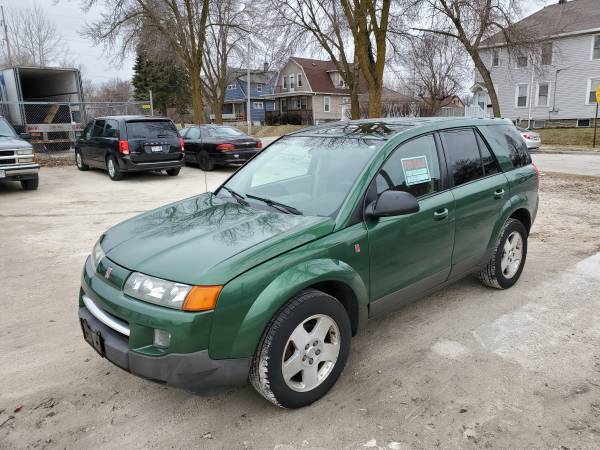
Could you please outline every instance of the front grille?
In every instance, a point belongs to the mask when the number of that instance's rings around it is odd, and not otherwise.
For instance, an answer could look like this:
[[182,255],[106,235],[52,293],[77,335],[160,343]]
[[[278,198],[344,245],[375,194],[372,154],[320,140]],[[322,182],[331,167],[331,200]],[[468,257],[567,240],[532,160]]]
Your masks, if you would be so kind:
[[3,156],[14,156],[14,150],[0,150],[0,157]]
[[0,164],[16,164],[16,159],[12,158],[14,159],[0,159]]

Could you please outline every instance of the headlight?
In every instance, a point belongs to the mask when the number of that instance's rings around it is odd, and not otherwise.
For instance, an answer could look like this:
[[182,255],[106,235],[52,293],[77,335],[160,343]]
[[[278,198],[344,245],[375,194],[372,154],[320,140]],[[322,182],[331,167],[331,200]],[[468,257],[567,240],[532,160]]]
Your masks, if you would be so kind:
[[134,298],[151,303],[176,309],[181,309],[187,311],[204,311],[214,309],[222,286],[192,286],[185,284],[172,282],[136,272],[130,275],[125,284],[124,289],[125,294]]
[[102,259],[105,255],[102,249],[100,244],[100,240],[98,240],[94,246],[91,255],[91,264],[94,272],[97,272],[98,265]]
[[33,155],[33,150],[31,149],[21,149],[17,150],[17,155],[29,155],[29,156]]

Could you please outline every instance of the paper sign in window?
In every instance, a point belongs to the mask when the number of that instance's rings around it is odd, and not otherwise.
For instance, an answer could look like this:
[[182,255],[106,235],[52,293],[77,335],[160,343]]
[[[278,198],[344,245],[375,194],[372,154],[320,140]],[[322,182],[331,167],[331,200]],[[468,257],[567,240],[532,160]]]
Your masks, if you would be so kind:
[[407,186],[419,184],[431,181],[430,173],[426,156],[416,156],[418,157],[406,158],[401,159],[401,161],[405,177],[405,182]]

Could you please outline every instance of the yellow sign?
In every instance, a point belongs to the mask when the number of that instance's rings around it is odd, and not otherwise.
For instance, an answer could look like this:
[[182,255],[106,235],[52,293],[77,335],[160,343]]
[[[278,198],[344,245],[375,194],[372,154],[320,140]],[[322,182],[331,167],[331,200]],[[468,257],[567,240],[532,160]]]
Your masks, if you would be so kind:
[[[143,107],[141,108],[145,109],[149,109],[152,107],[148,104],[145,104],[141,106]],[[597,96],[599,91],[600,93],[600,87],[599,90],[597,93]]]
[[598,86],[598,88],[596,90],[596,102],[599,103],[600,103],[600,86]]

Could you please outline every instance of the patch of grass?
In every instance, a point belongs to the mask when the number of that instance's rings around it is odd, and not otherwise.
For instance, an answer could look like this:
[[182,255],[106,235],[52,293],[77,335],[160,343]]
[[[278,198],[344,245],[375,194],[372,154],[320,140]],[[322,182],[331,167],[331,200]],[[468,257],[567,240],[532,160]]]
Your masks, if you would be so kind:
[[[295,125],[280,125],[276,126],[251,126],[251,135],[258,137],[276,137],[293,132],[306,127],[307,126]],[[247,127],[243,126],[237,126],[242,132],[247,133]]]
[[[541,135],[542,144],[554,146],[567,146],[590,147],[592,146],[594,128],[547,128],[545,129],[534,129]],[[597,146],[600,145],[600,128],[599,126],[597,140]]]

